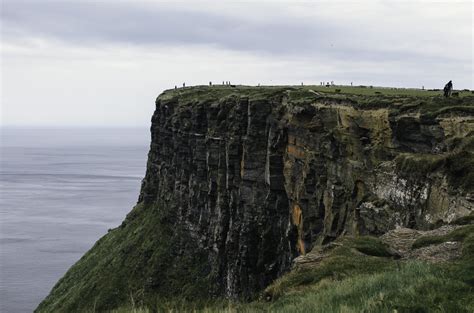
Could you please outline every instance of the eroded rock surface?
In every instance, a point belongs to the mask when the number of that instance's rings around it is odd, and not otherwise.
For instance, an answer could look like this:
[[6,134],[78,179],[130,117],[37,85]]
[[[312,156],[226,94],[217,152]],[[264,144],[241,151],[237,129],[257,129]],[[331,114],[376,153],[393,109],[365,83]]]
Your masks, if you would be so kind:
[[411,260],[419,260],[433,262],[445,262],[461,257],[461,250],[462,246],[460,242],[456,241],[450,241],[428,245],[420,248],[413,247],[413,245],[417,239],[430,236],[444,236],[461,227],[457,225],[446,225],[436,229],[428,231],[424,231],[405,228],[399,228],[391,230],[380,237],[382,241],[386,243],[400,254],[402,259]]

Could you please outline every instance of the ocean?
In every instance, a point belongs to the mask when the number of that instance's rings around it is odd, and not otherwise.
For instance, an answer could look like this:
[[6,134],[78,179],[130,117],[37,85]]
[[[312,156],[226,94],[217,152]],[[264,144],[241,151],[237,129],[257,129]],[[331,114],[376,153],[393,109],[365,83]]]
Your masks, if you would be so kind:
[[137,201],[141,180],[145,174],[147,154],[151,137],[148,129],[103,128],[91,129],[58,128],[54,129],[37,128],[1,128],[0,203],[0,312],[11,313],[31,312],[50,291],[54,285],[75,262],[102,236],[110,229],[118,226]]

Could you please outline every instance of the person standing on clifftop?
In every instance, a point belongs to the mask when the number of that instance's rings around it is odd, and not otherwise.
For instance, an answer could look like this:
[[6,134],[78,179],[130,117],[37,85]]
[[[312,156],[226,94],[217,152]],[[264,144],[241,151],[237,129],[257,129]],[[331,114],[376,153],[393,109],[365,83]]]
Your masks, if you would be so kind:
[[452,92],[453,86],[451,79],[445,86],[444,89],[444,97],[450,97]]

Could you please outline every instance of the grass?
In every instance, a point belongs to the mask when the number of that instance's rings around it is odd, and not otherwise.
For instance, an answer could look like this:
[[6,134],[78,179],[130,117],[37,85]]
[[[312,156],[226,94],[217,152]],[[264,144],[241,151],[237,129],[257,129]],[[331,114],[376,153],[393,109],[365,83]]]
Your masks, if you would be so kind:
[[451,224],[456,225],[463,225],[474,224],[474,212],[471,212],[470,214],[459,218],[451,222]]
[[403,153],[398,155],[395,159],[396,170],[401,173],[416,177],[425,176],[430,174],[437,170],[445,173],[450,186],[454,188],[460,188],[468,192],[474,190],[474,154],[472,146],[472,141],[470,137],[462,139],[465,143],[458,143],[459,147],[452,151],[441,154]]
[[170,300],[166,300],[162,301],[157,301],[156,304],[151,307],[144,307],[138,308],[132,305],[120,307],[109,312],[112,313],[138,313],[167,312],[165,313],[174,312],[178,313],[197,312],[209,313],[218,312],[235,312],[236,307],[242,304],[235,303],[225,300],[218,300],[202,302],[194,301]]
[[[147,207],[140,204],[135,207],[121,226],[111,231],[103,237],[60,279],[46,299],[39,306],[35,312],[70,312],[107,311],[133,301],[137,306],[153,306],[157,294],[164,298],[174,298],[178,290],[180,298],[190,301],[208,297],[209,289],[207,257],[195,249],[190,238],[178,227],[174,227],[167,221],[173,218],[173,212],[158,210],[152,206]],[[184,248],[178,256],[175,247],[179,245]]]
[[446,160],[446,170],[448,174],[448,181],[450,185],[456,188],[462,188],[468,191],[474,190],[474,155],[473,151],[462,150],[456,153],[450,154]]
[[410,153],[403,153],[398,155],[395,159],[395,163],[397,172],[402,172],[407,173],[414,174],[418,176],[428,174],[432,172],[443,165],[446,159],[446,155],[432,154],[426,154],[418,153],[414,154]]
[[400,268],[371,274],[356,275],[341,281],[329,280],[322,281],[316,285],[301,291],[286,295],[270,305],[267,311],[276,312],[322,312],[326,313],[347,312],[402,312],[471,312],[474,307],[472,296],[473,288],[452,276],[450,272],[438,266],[419,262],[411,262],[402,265]]
[[328,278],[339,280],[354,275],[371,273],[389,268],[396,265],[390,257],[392,254],[388,251],[388,247],[382,243],[379,239],[372,237],[365,236],[353,239],[349,238],[342,240],[341,246],[337,246],[331,251],[329,256],[324,258],[317,267],[303,268],[291,272],[278,279],[264,291],[265,297],[273,299],[277,298],[290,291],[299,289],[300,287],[317,283],[322,280]]
[[[377,95],[398,96],[432,97],[441,96],[443,91],[425,90],[413,88],[402,88],[380,87],[376,86],[371,88],[371,86],[333,86],[329,87],[314,85],[303,86],[304,89],[310,89],[318,92],[350,94],[354,95],[373,96]],[[470,96],[472,92],[468,91],[460,91],[459,96],[462,97]],[[340,92],[335,91],[340,89]]]
[[379,239],[371,236],[362,236],[354,239],[349,242],[349,245],[359,251],[367,255],[381,257],[398,257],[390,250],[389,246],[384,243]]
[[[452,264],[432,264],[419,261],[402,262],[383,256],[373,256],[373,254],[388,255],[385,246],[375,237],[346,238],[330,251],[330,256],[317,266],[288,273],[273,283],[265,292],[273,296],[271,301],[262,300],[249,303],[239,303],[225,302],[209,303],[203,307],[196,306],[191,303],[184,303],[174,306],[160,305],[149,311],[118,310],[113,312],[119,313],[134,312],[140,313],[157,312],[280,312],[284,313],[297,312],[333,313],[350,312],[382,313],[405,312],[474,312],[474,306],[474,238],[474,229],[466,228],[462,231],[463,241],[462,259]],[[367,252],[370,255],[358,253],[357,247]]]
[[474,95],[469,91],[459,91],[459,97],[444,98],[441,91],[424,90],[411,88],[365,87],[353,86],[337,86],[327,87],[311,85],[305,86],[260,86],[262,87],[238,85],[234,87],[218,85],[210,86],[197,86],[167,90],[158,97],[166,101],[179,98],[180,101],[187,102],[191,100],[206,101],[211,100],[222,99],[233,95],[245,97],[252,99],[278,97],[285,95],[289,97],[292,101],[310,100],[314,102],[315,99],[326,97],[336,99],[342,99],[362,104],[382,104],[389,106],[405,109],[421,108],[428,113],[438,112],[434,114],[437,115],[448,112],[451,110],[467,110],[472,113]]
[[462,277],[463,281],[470,285],[472,287],[474,287],[474,232],[464,238],[462,245],[462,260],[452,266],[453,270],[458,277]]
[[430,245],[434,244],[438,244],[451,241],[463,241],[470,235],[474,233],[474,225],[468,225],[457,229],[445,235],[429,236],[423,236],[417,239],[412,245],[412,249],[416,249]]

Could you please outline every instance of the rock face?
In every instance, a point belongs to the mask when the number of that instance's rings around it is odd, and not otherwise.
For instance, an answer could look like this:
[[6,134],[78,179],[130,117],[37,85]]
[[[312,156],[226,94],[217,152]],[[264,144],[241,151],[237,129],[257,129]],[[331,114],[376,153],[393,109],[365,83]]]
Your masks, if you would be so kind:
[[295,248],[288,239],[288,205],[289,201],[284,188],[283,157],[287,143],[287,137],[273,109],[278,109],[278,101],[270,99],[251,100],[247,97],[234,95],[213,101],[182,102],[180,97],[169,97],[165,95],[158,98],[156,110],[152,120],[152,140],[147,169],[139,201],[158,208],[165,207],[175,213],[175,223],[184,225],[192,240],[199,248],[209,253],[210,274],[216,282],[214,293],[234,297],[239,296],[248,297],[266,285],[286,268],[295,252]]
[[[396,157],[407,158],[422,156],[438,157],[446,150],[448,136],[461,135],[448,126],[448,119],[422,121],[418,113],[393,116],[390,107],[361,109],[344,102],[339,103],[326,100],[310,102],[292,101],[292,90],[277,90],[269,96],[251,95],[235,92],[218,99],[185,101],[176,93],[165,94],[158,98],[152,122],[152,144],[140,201],[159,207],[167,207],[176,212],[176,222],[185,225],[190,235],[199,247],[209,252],[209,261],[218,284],[217,293],[223,292],[230,297],[248,297],[286,270],[292,258],[309,250],[315,242],[329,241],[344,233],[355,234],[381,234],[397,226],[425,228],[436,222],[447,222],[473,210],[473,203],[447,185],[443,174],[417,175],[397,168]],[[471,134],[474,129],[473,119],[467,119],[462,131],[462,135]]]
[[[117,294],[160,294],[171,288],[178,294],[189,285],[204,284],[204,295],[249,299],[289,268],[293,259],[310,251],[315,244],[325,244],[344,234],[365,234],[380,235],[398,227],[428,229],[436,224],[444,224],[474,211],[473,178],[469,169],[473,169],[473,141],[474,119],[471,114],[473,99],[433,99],[423,102],[413,98],[366,98],[323,95],[302,88],[233,88],[216,86],[189,88],[165,92],[157,98],[151,129],[152,138],[146,172],[138,204],[120,227],[102,239],[59,283],[40,307],[39,311],[80,307],[79,300],[70,300],[70,306],[58,305],[57,298],[82,294],[68,280],[86,268],[104,268],[105,277],[112,277],[115,270],[124,272]],[[163,274],[168,271],[195,275],[182,278],[170,288]],[[117,304],[105,295],[96,301],[97,309],[113,308]],[[90,261],[94,252],[99,259],[107,251],[115,257],[106,265]],[[85,282],[93,289],[101,287],[91,278]],[[93,300],[83,292],[81,301]],[[117,303],[126,301],[126,296],[119,297]],[[132,264],[125,271],[120,264]],[[138,238],[140,234],[150,234],[147,238]],[[162,239],[150,240],[155,235]]]

